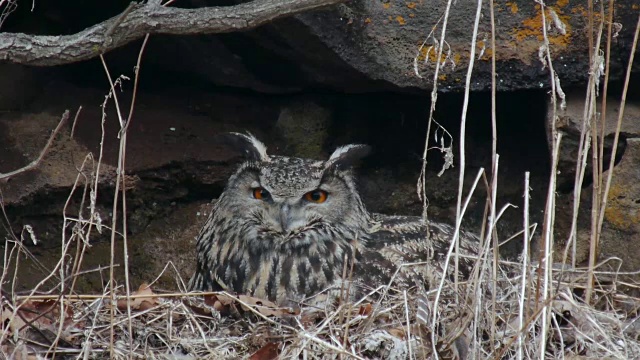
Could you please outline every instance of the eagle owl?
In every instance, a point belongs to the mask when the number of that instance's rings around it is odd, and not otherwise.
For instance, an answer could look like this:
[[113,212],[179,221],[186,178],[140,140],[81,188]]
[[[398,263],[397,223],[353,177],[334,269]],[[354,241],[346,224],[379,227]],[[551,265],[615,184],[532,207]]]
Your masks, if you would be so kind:
[[[369,152],[369,147],[364,145],[349,145],[337,148],[327,161],[271,155],[267,153],[265,145],[252,136],[234,133],[227,137],[233,145],[243,152],[247,159],[231,177],[197,239],[197,266],[189,285],[192,290],[215,291],[223,290],[270,300],[280,304],[288,304],[305,301],[317,294],[339,289],[345,279],[345,269],[353,285],[360,289],[351,294],[359,294],[393,280],[405,282],[407,286],[427,286],[443,276],[443,267],[454,229],[448,225],[424,221],[422,217],[394,216],[369,213],[365,207],[358,192],[351,165]],[[464,278],[470,270],[472,261],[463,255],[477,254],[477,242],[475,236],[465,233],[460,235],[462,256],[458,272]],[[420,263],[420,266],[399,266],[408,263]],[[453,276],[453,266],[449,266],[448,277]]]

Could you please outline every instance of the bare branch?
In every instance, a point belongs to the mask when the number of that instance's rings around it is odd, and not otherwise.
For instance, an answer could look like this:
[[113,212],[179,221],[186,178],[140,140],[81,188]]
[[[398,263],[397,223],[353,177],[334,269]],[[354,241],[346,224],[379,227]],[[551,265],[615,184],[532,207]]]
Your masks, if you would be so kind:
[[232,6],[185,9],[159,6],[153,2],[131,5],[122,13],[110,19],[72,35],[56,36],[46,36],[17,33],[0,33],[0,59],[16,63],[39,66],[55,66],[90,59],[141,38],[147,34],[162,34],[185,35],[222,33],[246,30],[254,28],[277,19],[339,3],[346,0],[255,0],[250,2]]
[[50,137],[45,146],[42,150],[38,158],[34,160],[29,164],[19,169],[6,173],[0,173],[0,180],[6,179],[16,175],[23,172],[30,170],[36,167],[44,157],[48,151],[56,136],[69,117],[69,110],[66,110],[63,114],[60,121],[57,126],[53,131]]

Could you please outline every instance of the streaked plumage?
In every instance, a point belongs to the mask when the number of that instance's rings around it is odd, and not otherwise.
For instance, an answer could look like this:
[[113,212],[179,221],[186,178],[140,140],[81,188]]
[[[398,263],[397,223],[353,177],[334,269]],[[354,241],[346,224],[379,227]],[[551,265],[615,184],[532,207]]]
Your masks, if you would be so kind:
[[[331,287],[339,289],[346,259],[356,258],[353,279],[361,291],[389,282],[400,264],[412,262],[427,262],[426,265],[402,268],[396,279],[402,283],[427,287],[442,276],[442,262],[448,250],[453,231],[451,226],[435,223],[426,223],[419,217],[391,216],[369,213],[363,204],[356,187],[350,165],[368,152],[368,147],[361,145],[350,145],[338,148],[327,161],[268,155],[265,146],[252,136],[233,134],[231,140],[248,158],[232,176],[197,239],[197,267],[190,284],[191,290],[224,290],[270,300],[281,304],[299,301]],[[464,232],[461,236],[461,251],[463,255],[477,254],[475,237]],[[462,257],[460,271],[463,278],[468,274],[472,261]],[[448,276],[453,274],[452,266]]]

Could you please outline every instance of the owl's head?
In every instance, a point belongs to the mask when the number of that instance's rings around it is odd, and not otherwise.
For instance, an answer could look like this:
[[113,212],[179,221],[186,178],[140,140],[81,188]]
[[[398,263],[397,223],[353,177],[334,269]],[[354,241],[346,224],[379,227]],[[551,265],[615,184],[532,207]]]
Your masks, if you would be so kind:
[[318,231],[320,227],[330,224],[337,226],[341,224],[354,230],[359,230],[367,224],[369,216],[359,196],[351,171],[351,164],[369,153],[369,147],[365,145],[348,145],[336,149],[328,160],[315,160],[291,157],[268,155],[264,144],[251,135],[233,133],[228,135],[227,140],[235,148],[243,152],[247,159],[230,179],[217,205],[218,211],[223,210],[230,216],[244,223],[248,230],[258,237],[269,236],[287,241],[296,238],[303,239],[301,235],[308,231]]

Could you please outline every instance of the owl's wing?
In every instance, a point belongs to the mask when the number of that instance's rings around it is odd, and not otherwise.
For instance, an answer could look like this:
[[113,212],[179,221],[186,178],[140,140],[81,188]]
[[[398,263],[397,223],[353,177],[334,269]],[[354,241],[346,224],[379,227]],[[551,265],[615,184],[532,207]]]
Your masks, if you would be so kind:
[[[412,286],[416,285],[428,289],[438,285],[444,273],[446,257],[453,239],[454,228],[445,224],[422,221],[421,217],[398,216],[388,216],[375,214],[372,229],[365,245],[359,250],[362,256],[359,263],[362,273],[378,277],[380,281],[390,282],[392,280],[401,285]],[[461,231],[459,238],[459,267],[458,275],[461,280],[468,278],[474,266],[479,249],[479,241],[477,237],[467,232]],[[455,269],[453,256],[447,270],[447,278],[453,282]]]

